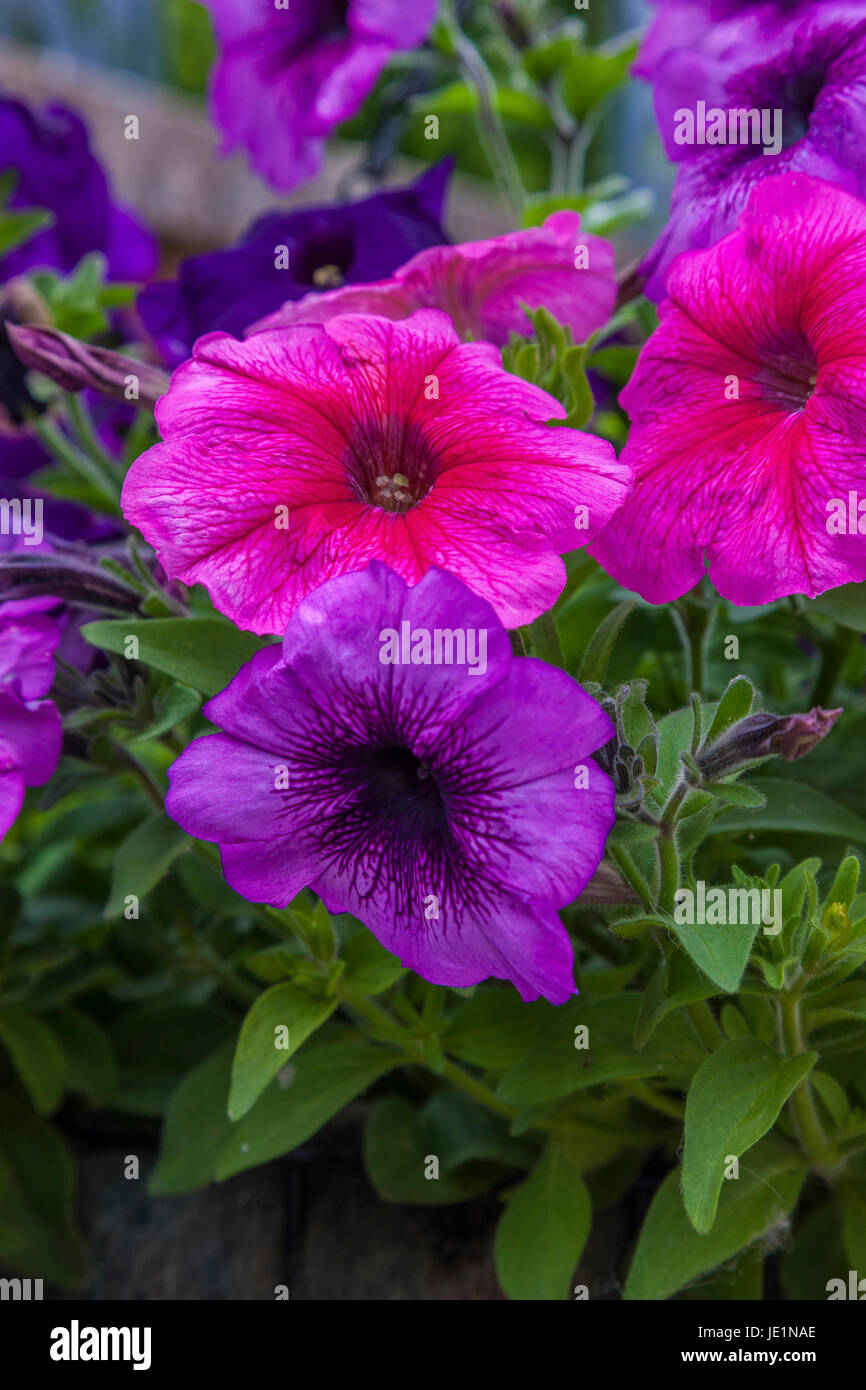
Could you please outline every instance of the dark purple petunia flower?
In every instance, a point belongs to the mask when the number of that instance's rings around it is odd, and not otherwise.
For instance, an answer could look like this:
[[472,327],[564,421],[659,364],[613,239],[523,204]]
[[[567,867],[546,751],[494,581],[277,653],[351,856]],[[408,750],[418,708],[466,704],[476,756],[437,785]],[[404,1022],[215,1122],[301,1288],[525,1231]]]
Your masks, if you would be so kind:
[[0,171],[16,170],[18,180],[8,205],[14,208],[44,208],[54,214],[54,223],[0,259],[0,281],[35,267],[50,267],[69,272],[89,252],[100,251],[106,256],[111,280],[144,280],[156,269],[157,249],[152,237],[133,216],[112,202],[106,176],[90,148],[86,127],[78,115],[65,107],[53,105],[37,111],[16,98],[0,97]]
[[[194,341],[209,331],[222,330],[237,336],[260,318],[314,290],[383,279],[418,252],[447,240],[441,225],[445,192],[453,161],[447,160],[424,172],[412,185],[384,191],[354,203],[271,212],[255,221],[236,246],[195,256],[182,262],[177,280],[147,287],[137,301],[141,317],[169,363],[175,365],[189,357]],[[289,266],[278,251],[285,246]]]
[[379,562],[328,582],[306,597],[290,619],[282,646],[263,648],[204,712],[225,731],[193,741],[171,768],[167,810],[190,834],[220,844],[226,878],[247,899],[283,907],[306,885],[334,912],[352,912],[406,965],[434,983],[466,987],[492,975],[512,981],[524,998],[562,1003],[574,993],[571,943],[556,911],[579,895],[599,863],[614,817],[612,784],[590,756],[611,737],[612,725],[599,706],[566,673],[533,659],[513,657],[508,635],[489,606],[454,577],[433,569],[413,588]]
[[[839,16],[842,9],[850,13],[854,7],[829,4],[803,21],[783,27],[773,51],[741,51],[733,71],[729,60],[703,52],[680,50],[668,54],[656,71],[655,103],[658,122],[669,156],[680,163],[667,226],[641,268],[648,278],[645,291],[653,299],[663,298],[667,270],[677,253],[709,247],[733,230],[755,184],[769,175],[796,172],[812,174],[860,196],[866,195],[866,16],[854,23]],[[775,141],[776,153],[764,153],[771,140]],[[694,114],[694,139],[690,138],[690,122]],[[722,134],[729,143],[711,143]]]
[[412,48],[423,41],[433,22],[438,0],[319,0],[203,0],[212,12],[220,55],[212,76],[211,101],[214,119],[224,135],[223,153],[239,146],[245,148],[255,169],[278,189],[289,189],[314,176],[322,161],[326,139],[336,126],[356,113],[395,51]]

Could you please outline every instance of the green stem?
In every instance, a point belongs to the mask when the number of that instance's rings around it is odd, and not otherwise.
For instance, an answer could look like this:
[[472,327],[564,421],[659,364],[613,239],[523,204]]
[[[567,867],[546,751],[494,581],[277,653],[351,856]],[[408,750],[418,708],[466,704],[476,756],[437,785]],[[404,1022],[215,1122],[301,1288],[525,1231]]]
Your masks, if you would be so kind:
[[465,1093],[487,1108],[512,1119],[518,1110],[499,1101],[491,1089],[465,1071],[456,1063],[446,1058],[442,1075]]
[[658,869],[659,873],[658,894],[658,904],[661,912],[672,913],[675,903],[675,897],[680,881],[680,865],[675,826],[662,826],[657,839]]
[[97,466],[91,458],[76,448],[52,422],[43,417],[34,416],[29,422],[30,427],[52,455],[59,459],[69,470],[88,484],[99,497],[102,504],[102,512],[117,516],[122,516],[119,500],[120,487],[117,478],[109,481],[101,468]]
[[822,645],[820,667],[810,697],[811,705],[826,708],[831,705],[835,688],[845,666],[850,649],[852,640],[858,640],[842,630],[833,638]]
[[686,1005],[686,1011],[691,1019],[701,1039],[709,1051],[713,1051],[725,1041],[724,1036],[710,1008],[706,1001],[700,1001]]
[[[819,1118],[812,1088],[807,1075],[800,1083],[789,1099],[788,1109],[796,1135],[805,1154],[816,1168],[824,1168],[828,1157],[828,1143]],[[784,1051],[790,1056],[800,1055],[807,1051],[803,1037],[799,995],[784,993],[779,1001],[781,1039]]]
[[551,665],[564,669],[565,664],[559,637],[554,618],[551,612],[545,612],[532,623],[530,631],[531,642],[534,655]]
[[446,23],[465,77],[476,90],[479,100],[477,127],[480,139],[494,176],[498,174],[502,184],[518,216],[522,217],[526,195],[519,169],[512,153],[496,103],[496,84],[479,50],[462,30],[453,7],[449,5],[446,9]]
[[195,947],[195,956],[203,962],[209,970],[237,1000],[248,1008],[259,998],[260,992],[255,986],[244,981],[232,967],[222,960],[204,943],[197,943]]
[[65,400],[67,413],[85,453],[90,457],[103,474],[105,482],[110,486],[117,486],[119,482],[118,471],[115,464],[100,442],[89,414],[80,396],[73,393],[66,393]]
[[607,845],[607,853],[616,865],[621,875],[638,896],[644,908],[649,912],[654,911],[654,902],[648,887],[627,851],[621,847]]
[[622,1088],[635,1099],[660,1113],[682,1122],[684,1113],[683,1106],[670,1098],[657,1094],[647,1085],[639,1081],[621,1081]]

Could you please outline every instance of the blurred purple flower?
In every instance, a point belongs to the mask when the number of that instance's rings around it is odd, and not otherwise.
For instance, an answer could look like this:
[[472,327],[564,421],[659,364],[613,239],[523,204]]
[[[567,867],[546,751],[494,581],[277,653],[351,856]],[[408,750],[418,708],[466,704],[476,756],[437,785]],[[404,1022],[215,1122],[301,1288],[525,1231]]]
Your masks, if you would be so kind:
[[87,129],[78,115],[65,107],[53,105],[37,110],[16,99],[0,96],[0,170],[16,170],[17,182],[7,205],[12,208],[44,208],[54,214],[54,223],[0,259],[0,281],[35,267],[51,267],[65,272],[73,269],[85,254],[98,250],[106,256],[111,280],[145,280],[155,272],[157,247],[149,232],[130,214],[112,202],[106,176],[90,148]]
[[238,146],[245,148],[255,169],[276,188],[289,189],[314,176],[322,163],[325,143],[333,128],[356,113],[394,52],[421,44],[434,20],[437,0],[317,0],[291,0],[291,4],[262,0],[257,4],[236,0],[203,0],[212,13],[220,54],[212,75],[211,102],[214,118],[224,135],[223,154]]
[[18,817],[27,787],[43,785],[52,775],[59,760],[62,732],[60,715],[52,702],[41,698],[50,690],[54,677],[53,656],[61,637],[61,629],[44,610],[46,600],[34,602],[28,615],[17,604],[15,613],[7,612],[7,605],[0,606],[0,840]]
[[[207,332],[221,330],[238,337],[255,321],[316,289],[383,279],[419,251],[446,241],[441,224],[445,192],[453,161],[447,160],[424,172],[413,184],[381,192],[358,202],[272,212],[256,220],[236,246],[191,257],[181,263],[177,280],[155,284],[145,289],[137,302],[142,319],[171,366],[189,357],[194,341]],[[280,269],[276,251],[285,246],[289,265]]]

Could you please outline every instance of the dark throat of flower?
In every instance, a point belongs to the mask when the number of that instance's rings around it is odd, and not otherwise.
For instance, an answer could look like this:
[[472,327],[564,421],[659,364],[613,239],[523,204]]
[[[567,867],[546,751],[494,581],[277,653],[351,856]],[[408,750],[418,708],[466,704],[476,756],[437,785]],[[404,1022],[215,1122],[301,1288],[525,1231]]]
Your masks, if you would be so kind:
[[764,398],[779,409],[787,413],[803,411],[817,388],[818,372],[818,363],[812,348],[804,341],[794,348],[773,352],[768,352],[758,373],[758,379]]
[[417,426],[392,415],[386,422],[367,427],[359,425],[344,460],[350,485],[360,501],[390,513],[405,513],[415,506],[432,490],[439,470],[437,457],[423,433]]

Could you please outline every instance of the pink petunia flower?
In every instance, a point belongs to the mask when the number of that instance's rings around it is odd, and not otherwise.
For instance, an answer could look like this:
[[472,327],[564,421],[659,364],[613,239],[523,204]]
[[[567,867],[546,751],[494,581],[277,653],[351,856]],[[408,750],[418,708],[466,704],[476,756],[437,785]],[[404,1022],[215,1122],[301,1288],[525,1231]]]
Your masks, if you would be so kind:
[[251,332],[305,322],[323,323],[344,313],[374,313],[397,321],[421,307],[434,307],[449,313],[461,337],[481,338],[499,345],[506,343],[511,331],[524,335],[533,332],[522,305],[534,309],[544,305],[559,321],[570,327],[576,341],[582,342],[611,317],[616,297],[615,255],[611,243],[592,235],[580,235],[580,216],[567,210],[552,214],[542,226],[476,242],[433,247],[416,254],[390,278],[375,283],[350,285],[285,303],[281,309],[254,324]]
[[566,413],[550,395],[503,370],[498,351],[489,344],[462,344],[445,313],[422,309],[400,323],[361,314],[263,333],[241,342],[218,332],[199,339],[192,359],[179,368],[155,412],[165,441],[142,454],[128,473],[123,492],[124,513],[154,546],[169,577],[206,585],[217,607],[242,627],[261,633],[281,633],[299,600],[325,580],[381,559],[413,586],[433,564],[453,573],[493,605],[505,625],[525,624],[550,607],[565,582],[561,553],[591,540],[624,499],[631,473],[607,442],[556,424]]
[[720,593],[735,603],[752,606],[795,594],[815,596],[832,587],[866,579],[866,294],[866,204],[837,187],[804,174],[766,178],[754,189],[736,230],[709,250],[680,255],[669,272],[659,328],[643,349],[634,376],[620,399],[634,422],[623,458],[634,465],[637,483],[625,504],[592,547],[592,552],[618,581],[656,604],[681,596],[698,582],[706,568]]
[[277,188],[288,189],[314,176],[322,163],[326,139],[335,127],[356,113],[396,49],[410,49],[423,41],[435,18],[436,0],[299,0],[203,0],[212,12],[220,53],[211,81],[211,104],[215,121],[224,134],[223,154],[238,146],[245,148],[255,169]]

